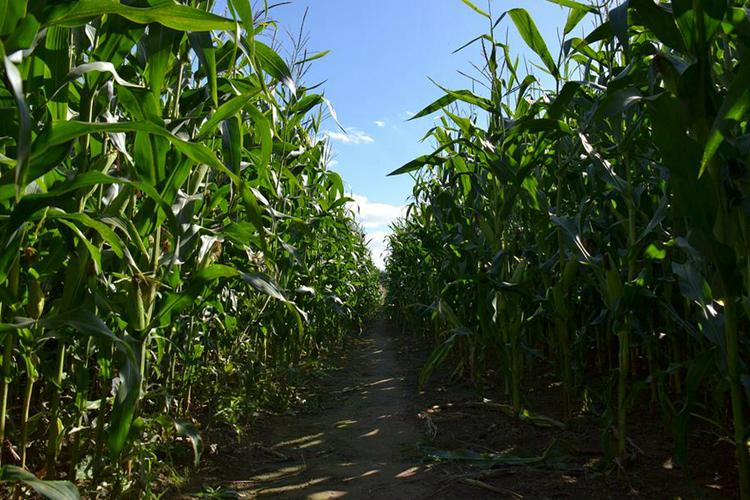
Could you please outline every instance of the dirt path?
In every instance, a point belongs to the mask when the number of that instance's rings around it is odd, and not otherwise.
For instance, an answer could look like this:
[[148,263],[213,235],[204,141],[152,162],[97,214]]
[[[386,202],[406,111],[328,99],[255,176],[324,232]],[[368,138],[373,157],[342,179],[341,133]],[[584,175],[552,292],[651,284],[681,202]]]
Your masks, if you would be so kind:
[[417,416],[419,411],[413,382],[406,379],[415,372],[412,367],[400,363],[394,339],[389,335],[389,323],[379,319],[371,326],[367,336],[357,344],[343,370],[322,381],[320,409],[299,415],[275,417],[259,424],[263,427],[253,439],[261,441],[260,446],[237,451],[214,472],[219,480],[244,498],[275,496],[286,498],[373,498],[404,499],[423,498],[430,491],[431,473],[421,465],[417,445],[424,437]]
[[[631,435],[642,451],[628,466],[627,474],[619,474],[607,463],[602,445],[602,431],[594,416],[581,415],[566,429],[524,423],[517,425],[501,411],[478,400],[475,388],[465,381],[451,381],[450,370],[438,370],[425,390],[419,390],[416,379],[429,350],[419,338],[395,335],[396,328],[387,321],[377,320],[346,354],[339,369],[313,382],[303,392],[308,401],[294,414],[261,416],[249,431],[250,446],[236,449],[232,443],[220,448],[200,474],[199,483],[230,490],[243,498],[346,499],[416,499],[491,498],[568,499],[591,498],[627,499],[638,498],[731,498],[733,470],[731,453],[704,439],[692,454],[694,480],[686,480],[683,472],[672,466],[673,444],[652,418],[633,416],[635,425]],[[476,457],[478,452],[490,452],[506,457],[548,457],[527,465],[499,460],[495,465],[462,459],[438,463],[424,461],[429,448]],[[544,415],[557,416],[559,393],[543,378],[538,385],[526,389],[530,407]],[[498,402],[504,400],[497,387],[487,395]]]

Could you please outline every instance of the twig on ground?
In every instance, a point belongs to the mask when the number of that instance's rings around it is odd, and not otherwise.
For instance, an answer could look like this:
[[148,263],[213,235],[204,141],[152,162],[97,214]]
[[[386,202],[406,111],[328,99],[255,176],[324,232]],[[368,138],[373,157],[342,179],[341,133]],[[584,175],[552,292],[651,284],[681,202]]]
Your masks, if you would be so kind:
[[484,482],[478,480],[467,478],[465,478],[461,481],[466,484],[480,488],[500,494],[505,496],[509,496],[513,498],[521,499],[525,497],[511,490],[496,487]]
[[272,456],[278,459],[278,461],[289,461],[291,458],[284,454],[260,444],[254,444],[253,447],[258,450],[262,451],[264,453]]

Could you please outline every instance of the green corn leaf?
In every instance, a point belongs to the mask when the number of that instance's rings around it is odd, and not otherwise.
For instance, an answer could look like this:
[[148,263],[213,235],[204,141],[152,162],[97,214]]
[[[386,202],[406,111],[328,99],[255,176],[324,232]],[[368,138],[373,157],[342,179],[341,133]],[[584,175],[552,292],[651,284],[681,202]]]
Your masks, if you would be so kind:
[[564,27],[563,32],[566,35],[572,32],[579,23],[584,19],[588,12],[582,9],[572,9],[569,13]]
[[138,365],[128,358],[120,371],[120,382],[117,388],[114,403],[107,433],[107,440],[110,456],[113,460],[118,458],[126,444],[135,413],[137,403],[140,397],[140,390],[141,380]]
[[239,117],[235,116],[229,118],[222,123],[222,137],[223,153],[225,162],[229,164],[230,169],[238,176],[241,172],[242,150],[243,142],[241,128]]
[[[12,53],[18,50],[27,49],[32,46],[40,28],[40,22],[32,15],[26,15],[16,27],[15,31],[5,41],[5,49],[8,53]],[[23,4],[24,9],[26,2],[18,1],[17,4]],[[13,16],[8,16],[8,12],[6,10],[6,18]]]
[[37,138],[32,147],[32,159],[43,157],[44,153],[54,146],[65,144],[79,137],[89,134],[107,132],[143,132],[166,138],[178,150],[196,162],[209,165],[228,175],[235,183],[239,179],[224,165],[219,161],[208,147],[202,144],[192,143],[183,140],[175,136],[165,129],[149,122],[88,123],[84,122],[69,121],[67,122],[54,122]]
[[629,0],[625,0],[625,1],[612,9],[609,13],[609,24],[614,35],[620,43],[627,56],[630,51],[628,14]]
[[742,62],[729,88],[726,96],[717,114],[715,121],[711,130],[704,151],[699,176],[702,176],[708,166],[718,151],[724,140],[730,126],[744,119],[746,113],[750,107],[750,63]]
[[99,248],[92,243],[83,233],[77,225],[70,221],[65,219],[60,219],[60,222],[71,229],[81,243],[83,243],[91,257],[94,264],[94,270],[97,275],[101,274],[102,270],[101,255]]
[[80,494],[74,484],[68,481],[47,481],[39,479],[33,474],[19,467],[11,465],[0,466],[0,482],[14,482],[19,481],[24,483],[30,487],[39,494],[50,500],[80,500]]
[[423,155],[416,159],[411,161],[399,168],[388,174],[390,176],[395,176],[419,170],[428,165],[439,165],[445,163],[448,158],[438,157],[431,155]]
[[704,52],[710,40],[715,36],[719,29],[728,7],[728,3],[723,0],[704,0],[697,2],[690,0],[672,0],[671,5],[674,18],[679,28],[687,48],[694,56],[705,59],[709,55]]
[[[67,182],[63,183],[46,193],[25,196],[18,204],[9,220],[12,225],[19,226],[25,221],[37,219],[39,211],[51,206],[56,206],[67,199],[66,195],[79,189],[88,188],[99,185],[104,186],[115,184],[130,186],[142,192],[158,205],[174,230],[179,226],[170,205],[166,202],[152,186],[146,183],[110,176],[97,171],[91,171],[79,175]],[[0,201],[8,199],[12,194],[0,191]]]
[[219,264],[212,264],[198,273],[196,278],[207,281],[224,278],[232,278],[239,277],[258,291],[283,302],[287,302],[277,283],[267,275],[263,273],[244,272],[228,266]]
[[238,277],[241,273],[236,269],[229,266],[218,264],[212,264],[199,272],[196,276],[198,279],[208,281],[216,279]]
[[58,25],[68,27],[74,27],[84,25],[90,19],[112,14],[119,15],[135,23],[144,24],[156,23],[178,31],[193,31],[198,32],[215,30],[234,31],[237,24],[233,21],[202,10],[173,2],[165,2],[153,7],[133,7],[125,5],[116,0],[80,0],[71,4],[64,5],[53,8],[51,15],[43,22],[43,27]]
[[277,283],[269,276],[263,273],[246,273],[242,272],[241,276],[244,281],[260,292],[283,302],[287,302]]
[[110,342],[128,358],[134,363],[136,362],[135,354],[131,346],[121,338],[114,334],[110,328],[97,316],[89,310],[81,308],[77,308],[71,310],[62,312],[44,320],[43,324],[46,328],[53,329],[58,329],[62,327],[69,327],[86,336],[91,337]]
[[51,219],[64,219],[76,222],[95,230],[110,247],[117,257],[123,258],[123,244],[121,240],[113,230],[107,225],[83,213],[67,213],[59,209],[52,209],[46,212],[46,216]]
[[193,465],[197,468],[198,467],[203,450],[203,442],[200,434],[193,424],[189,421],[182,419],[174,419],[174,425],[177,435],[186,437],[190,442],[193,449],[194,459]]
[[548,108],[547,114],[550,119],[559,120],[567,109],[569,109],[569,105],[581,87],[581,82],[566,82],[554,101],[553,101]]
[[304,114],[308,112],[316,106],[321,105],[325,103],[323,96],[316,94],[309,94],[300,99],[295,105],[293,110],[297,113]]
[[456,97],[453,95],[445,95],[432,103],[409,119],[412,120],[424,117],[442,109],[456,101]]
[[195,139],[197,141],[201,141],[218,127],[220,123],[228,118],[237,114],[247,105],[250,100],[257,96],[257,91],[252,93],[240,95],[233,98],[219,106],[206,122],[202,125]]
[[629,4],[630,8],[638,14],[639,21],[645,26],[663,43],[667,46],[678,51],[685,51],[684,41],[680,32],[671,13],[651,0],[630,0]]
[[189,159],[185,158],[180,162],[175,165],[170,174],[160,195],[166,205],[170,205],[174,203],[177,197],[179,191],[184,185],[193,170],[194,165]]
[[0,23],[0,36],[4,36],[14,32],[18,25],[19,21],[22,22],[25,17],[28,6],[27,0],[5,0],[0,4],[3,8],[3,19]]
[[252,37],[255,30],[252,8],[250,0],[230,0],[230,4],[236,12],[241,20],[247,36]]
[[590,33],[584,39],[588,44],[592,44],[596,42],[606,40],[610,40],[614,37],[614,33],[612,25],[610,21],[606,21],[598,26]]
[[214,106],[218,106],[217,70],[216,57],[216,49],[213,43],[210,32],[190,32],[188,36],[191,42],[192,47],[198,55],[199,60],[208,78],[209,86]]
[[270,121],[258,110],[254,106],[247,110],[254,124],[254,131],[257,138],[260,142],[260,152],[259,163],[255,166],[260,169],[266,168],[270,163],[273,150],[273,139]]
[[596,8],[571,0],[547,0],[548,2],[570,8],[570,10],[564,28],[563,33],[567,35],[580,23],[587,14],[592,13],[596,13]]
[[546,118],[542,118],[536,119],[525,120],[515,123],[511,128],[510,134],[514,135],[528,132],[532,133],[549,132],[560,132],[564,134],[573,134],[573,130],[563,121]]
[[232,223],[223,228],[222,234],[237,244],[242,245],[246,245],[253,240],[253,238],[256,232],[256,226],[248,222],[241,221],[239,222]]
[[259,61],[261,68],[268,74],[275,79],[281,82],[289,88],[292,93],[296,93],[296,86],[291,71],[288,66],[278,54],[278,53],[268,46],[255,40],[255,54]]
[[310,55],[306,56],[305,58],[300,61],[295,62],[295,65],[301,66],[316,60],[321,59],[327,56],[332,51],[326,50]]
[[477,106],[482,109],[492,112],[495,108],[491,101],[479,96],[468,90],[450,90],[438,85],[446,94],[410,118],[409,120],[415,120],[429,115],[444,108],[449,105],[457,101],[464,102],[468,104]]
[[650,244],[644,251],[644,257],[652,260],[656,260],[660,261],[665,259],[667,254],[666,250],[663,249],[654,244]]
[[572,0],[545,0],[548,2],[573,9],[579,11],[583,11],[587,13],[596,13],[597,9],[591,5],[587,5],[583,3]]
[[558,74],[558,70],[545,42],[538,30],[533,20],[526,10],[518,8],[507,11],[525,43],[540,57],[545,66],[554,77]]
[[17,153],[15,169],[15,192],[17,199],[20,195],[22,190],[25,185],[29,166],[29,159],[31,152],[31,135],[32,131],[31,118],[24,94],[22,77],[16,65],[5,55],[5,49],[0,41],[0,55],[3,59],[5,74],[17,104],[20,118],[20,125],[16,144],[17,146]]
[[175,31],[160,25],[150,25],[145,44],[148,59],[147,66],[147,75],[148,85],[152,92],[156,96],[161,96],[163,84],[170,68],[170,64],[174,59],[173,51],[175,42],[179,34]]
[[486,12],[475,5],[475,4],[468,0],[462,0],[462,2],[475,12],[488,19],[491,19],[491,16]]

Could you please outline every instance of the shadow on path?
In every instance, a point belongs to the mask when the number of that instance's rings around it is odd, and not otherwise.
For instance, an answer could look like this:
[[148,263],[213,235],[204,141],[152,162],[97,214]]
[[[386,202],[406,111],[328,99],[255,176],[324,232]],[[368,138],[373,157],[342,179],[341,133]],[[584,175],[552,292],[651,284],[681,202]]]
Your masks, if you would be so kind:
[[414,368],[400,365],[388,321],[378,320],[370,328],[367,336],[352,353],[347,366],[326,383],[322,398],[326,409],[316,413],[272,418],[264,435],[255,437],[263,443],[260,448],[235,452],[232,460],[214,473],[222,482],[245,498],[266,497],[323,499],[332,498],[369,498],[408,499],[425,497],[434,488],[427,476],[433,475],[420,462],[420,455],[416,447],[423,437],[417,418],[416,388],[406,378]]

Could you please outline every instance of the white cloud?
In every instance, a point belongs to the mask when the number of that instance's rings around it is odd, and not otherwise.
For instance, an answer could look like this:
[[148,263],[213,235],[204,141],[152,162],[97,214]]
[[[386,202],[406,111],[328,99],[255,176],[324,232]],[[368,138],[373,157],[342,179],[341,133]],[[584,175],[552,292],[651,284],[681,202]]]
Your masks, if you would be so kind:
[[392,233],[389,231],[375,231],[377,232],[368,233],[366,237],[368,241],[368,245],[371,252],[373,261],[379,269],[384,269],[385,265],[385,260],[387,257],[387,237]]
[[386,121],[382,120],[378,120],[373,123],[377,126],[377,127],[382,128],[386,127]]
[[375,142],[374,138],[363,131],[355,128],[347,128],[346,133],[339,131],[340,132],[328,131],[324,132],[324,135],[333,141],[338,141],[347,144],[354,144],[358,145],[363,144],[370,144]]
[[355,201],[349,203],[349,207],[357,214],[357,218],[364,228],[369,228],[386,227],[396,219],[405,215],[406,207],[380,203],[371,202],[367,197],[360,195],[354,194],[350,197]]
[[330,168],[337,166],[340,162],[337,160],[330,160],[327,165]]
[[357,219],[364,228],[367,233],[368,245],[372,255],[373,261],[378,268],[383,269],[385,259],[387,256],[386,239],[391,232],[388,226],[398,218],[405,216],[406,212],[406,207],[382,203],[371,202],[367,197],[360,195],[354,194],[350,196],[355,200],[348,204],[349,208],[355,212]]

